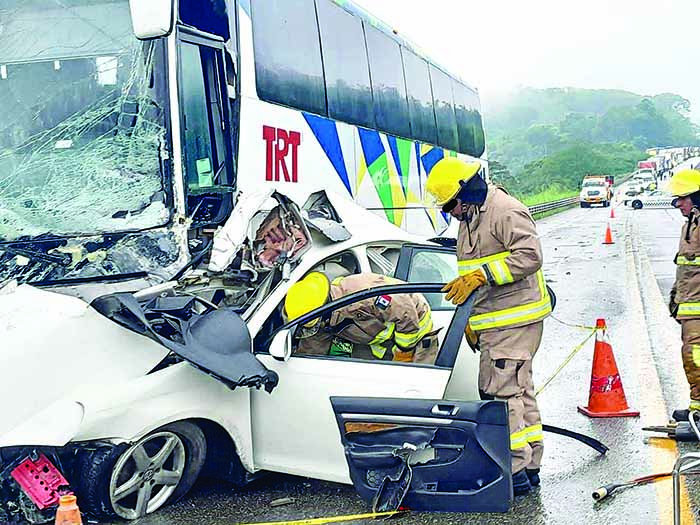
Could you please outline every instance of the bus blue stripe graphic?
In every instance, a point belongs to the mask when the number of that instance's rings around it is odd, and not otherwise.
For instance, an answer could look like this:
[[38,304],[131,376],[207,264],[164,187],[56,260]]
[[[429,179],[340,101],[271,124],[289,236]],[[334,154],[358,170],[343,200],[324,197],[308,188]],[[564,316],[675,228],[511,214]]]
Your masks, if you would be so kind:
[[311,114],[303,113],[304,117],[319,143],[341,179],[349,194],[352,195],[352,192],[344,157],[335,121]]

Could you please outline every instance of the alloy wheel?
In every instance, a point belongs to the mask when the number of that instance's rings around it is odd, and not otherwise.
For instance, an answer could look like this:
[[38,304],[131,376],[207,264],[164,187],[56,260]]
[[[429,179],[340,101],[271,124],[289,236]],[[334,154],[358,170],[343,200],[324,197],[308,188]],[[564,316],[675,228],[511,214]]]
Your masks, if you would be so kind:
[[109,494],[111,503],[116,514],[125,519],[137,519],[162,507],[175,490],[182,478],[186,465],[185,445],[177,434],[167,431],[162,431],[147,436],[128,449],[115,464],[110,481]]

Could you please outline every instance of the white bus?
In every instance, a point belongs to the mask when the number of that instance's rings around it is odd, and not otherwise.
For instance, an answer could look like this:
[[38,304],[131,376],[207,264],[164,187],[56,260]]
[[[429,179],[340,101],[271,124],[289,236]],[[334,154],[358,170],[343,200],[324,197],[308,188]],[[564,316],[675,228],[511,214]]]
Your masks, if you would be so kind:
[[205,248],[212,231],[229,217],[238,196],[271,184],[296,199],[320,188],[341,192],[395,225],[416,233],[442,232],[448,223],[440,211],[423,206],[424,182],[431,167],[445,155],[482,159],[485,147],[478,92],[441,68],[389,28],[347,0],[333,0],[0,0],[0,218],[0,279],[43,284],[137,278],[147,273],[170,279]]

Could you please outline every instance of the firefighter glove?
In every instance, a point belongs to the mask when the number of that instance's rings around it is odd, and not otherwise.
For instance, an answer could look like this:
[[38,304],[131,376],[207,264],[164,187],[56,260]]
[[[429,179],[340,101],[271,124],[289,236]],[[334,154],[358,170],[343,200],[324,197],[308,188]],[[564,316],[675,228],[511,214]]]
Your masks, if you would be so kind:
[[482,269],[478,269],[464,275],[460,276],[446,284],[441,290],[446,293],[446,299],[457,305],[464,303],[474,290],[486,283],[487,279]]
[[477,333],[472,330],[471,326],[468,323],[465,329],[465,336],[469,346],[474,352],[480,351],[479,338]]

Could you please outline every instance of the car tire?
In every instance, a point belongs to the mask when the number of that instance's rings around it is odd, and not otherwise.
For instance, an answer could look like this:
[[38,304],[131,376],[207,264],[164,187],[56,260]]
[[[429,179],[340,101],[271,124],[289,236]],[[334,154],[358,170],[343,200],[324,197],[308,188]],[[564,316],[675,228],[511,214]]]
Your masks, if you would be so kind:
[[[76,492],[81,510],[97,518],[114,518],[135,519],[157,510],[167,504],[176,502],[190,490],[199,475],[206,459],[207,443],[203,432],[197,425],[187,422],[176,422],[164,426],[151,432],[132,445],[103,446],[96,449],[82,452],[78,459]],[[115,491],[132,480],[136,481],[131,491],[119,498]],[[149,481],[152,486],[148,492],[142,490]],[[168,477],[159,478],[161,467]],[[139,466],[135,457],[147,462]],[[143,493],[142,502],[147,497],[146,502],[139,505],[139,497]],[[164,484],[158,484],[159,479],[167,480]],[[159,453],[163,453],[162,464],[159,458]]]
[[581,202],[580,205],[581,208],[586,208],[590,206],[587,203]]
[[638,210],[643,208],[643,203],[639,200],[634,200],[631,205],[633,209]]

